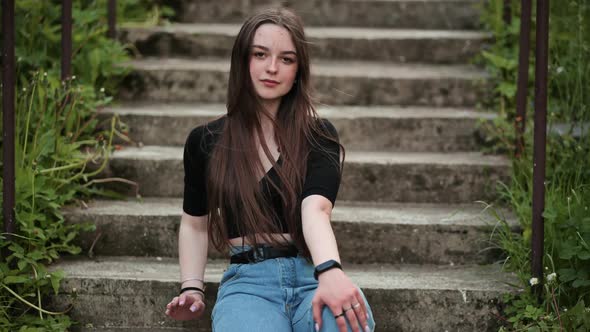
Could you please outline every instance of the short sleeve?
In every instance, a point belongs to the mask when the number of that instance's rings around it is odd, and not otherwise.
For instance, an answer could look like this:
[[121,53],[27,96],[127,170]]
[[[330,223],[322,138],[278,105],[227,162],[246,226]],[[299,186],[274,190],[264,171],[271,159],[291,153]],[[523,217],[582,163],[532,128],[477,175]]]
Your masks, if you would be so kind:
[[[340,144],[323,137],[318,137],[315,143],[311,143],[311,150],[308,159],[306,176],[303,188],[301,200],[311,195],[320,195],[326,197],[334,206],[339,188],[341,179],[340,162]],[[336,129],[328,119],[321,119],[320,125],[327,135],[338,141],[338,134]]]
[[205,145],[203,141],[205,139],[202,125],[192,130],[188,136],[184,146],[183,162],[184,166],[184,183],[183,206],[184,212],[192,216],[202,216],[208,214],[207,199],[206,181],[207,159],[207,154],[204,150]]

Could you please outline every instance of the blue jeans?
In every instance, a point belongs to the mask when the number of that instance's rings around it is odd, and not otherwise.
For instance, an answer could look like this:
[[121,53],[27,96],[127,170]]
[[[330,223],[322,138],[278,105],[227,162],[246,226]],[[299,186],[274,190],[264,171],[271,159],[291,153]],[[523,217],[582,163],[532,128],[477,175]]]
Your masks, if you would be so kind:
[[[217,300],[212,313],[213,327],[213,332],[289,332],[315,332],[311,301],[315,293],[318,283],[313,277],[314,266],[300,255],[296,257],[284,257],[264,260],[256,263],[246,264],[231,264],[222,276],[217,296]],[[320,331],[331,332],[337,332],[338,328],[333,313],[328,306],[324,306],[322,313],[322,325]],[[374,331],[375,323],[373,319],[373,315],[364,295],[361,293],[370,316],[368,322],[370,330]],[[252,248],[246,245],[231,248],[229,253],[233,254]],[[348,331],[352,331],[348,322]],[[360,331],[365,331],[361,326]]]

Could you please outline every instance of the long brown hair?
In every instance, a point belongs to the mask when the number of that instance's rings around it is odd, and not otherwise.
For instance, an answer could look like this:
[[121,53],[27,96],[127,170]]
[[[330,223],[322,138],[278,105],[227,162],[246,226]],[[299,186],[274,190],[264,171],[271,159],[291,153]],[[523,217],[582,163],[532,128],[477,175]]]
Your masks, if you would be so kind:
[[[262,234],[264,242],[279,246],[278,242],[265,235],[283,232],[275,220],[280,217],[285,220],[291,237],[304,256],[311,256],[303,238],[299,195],[301,194],[306,173],[307,159],[312,147],[318,146],[318,137],[337,142],[322,126],[313,105],[308,48],[301,18],[287,8],[265,10],[247,19],[237,36],[232,50],[227,99],[227,115],[219,138],[210,158],[207,183],[209,212],[209,239],[218,250],[222,250],[229,245],[227,228],[224,218],[233,218],[236,222],[239,233],[254,245],[258,245],[255,234]],[[272,122],[281,157],[281,164],[276,163],[265,141],[261,124],[263,113],[271,119],[271,115],[265,110],[253,86],[249,70],[250,53],[254,35],[258,27],[267,23],[279,25],[289,31],[296,51],[298,68],[295,83],[290,91],[282,98],[276,117]],[[258,140],[280,179],[280,183],[276,183],[267,177],[268,182],[280,193],[283,209],[283,216],[277,216],[270,203],[264,196],[257,175],[261,169],[264,174],[253,134],[257,134]],[[344,148],[338,143],[342,151],[342,161],[344,157]],[[335,156],[334,162],[339,163],[339,156]]]

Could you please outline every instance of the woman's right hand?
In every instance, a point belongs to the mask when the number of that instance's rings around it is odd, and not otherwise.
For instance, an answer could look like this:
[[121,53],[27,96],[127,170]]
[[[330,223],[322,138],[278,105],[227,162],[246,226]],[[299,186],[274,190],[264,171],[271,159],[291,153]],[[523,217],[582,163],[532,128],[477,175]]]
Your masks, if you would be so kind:
[[203,295],[199,292],[195,292],[191,293],[184,293],[178,296],[173,298],[171,302],[167,304],[165,314],[170,317],[176,320],[189,320],[196,319],[202,316],[205,311],[205,305]]

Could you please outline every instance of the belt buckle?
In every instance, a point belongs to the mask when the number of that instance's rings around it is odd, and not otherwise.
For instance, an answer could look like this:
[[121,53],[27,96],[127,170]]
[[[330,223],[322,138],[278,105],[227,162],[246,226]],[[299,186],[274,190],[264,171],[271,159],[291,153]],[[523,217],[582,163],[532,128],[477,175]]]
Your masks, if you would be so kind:
[[263,261],[268,259],[271,258],[271,248],[264,246],[263,246],[256,249],[252,249],[248,252],[248,256],[249,260],[255,263]]
[[251,249],[246,252],[246,255],[245,255],[249,263],[250,262],[256,263],[256,254],[254,249]]
[[245,252],[245,256],[248,261],[248,262],[255,263],[262,261],[266,259],[267,259],[268,255],[265,249],[266,248],[258,248],[258,250],[257,250],[253,248]]

